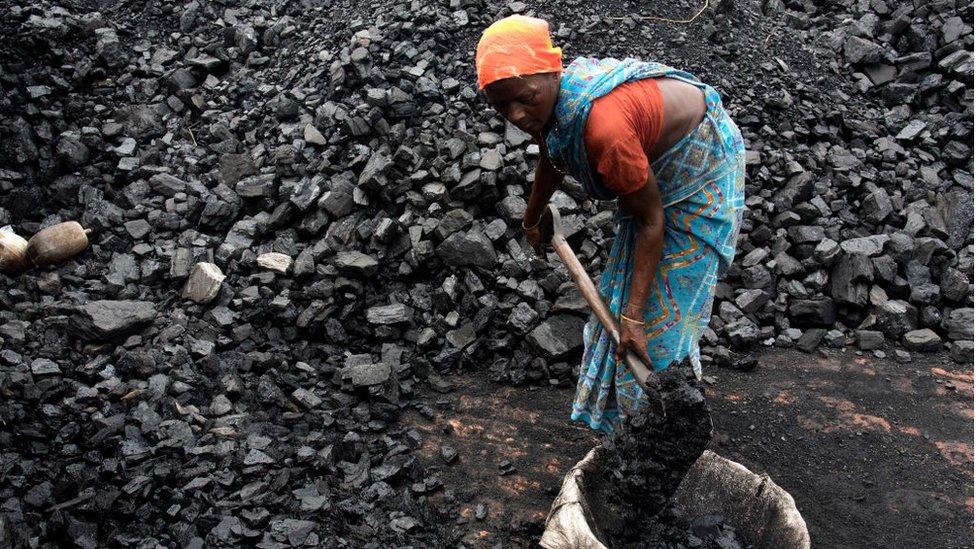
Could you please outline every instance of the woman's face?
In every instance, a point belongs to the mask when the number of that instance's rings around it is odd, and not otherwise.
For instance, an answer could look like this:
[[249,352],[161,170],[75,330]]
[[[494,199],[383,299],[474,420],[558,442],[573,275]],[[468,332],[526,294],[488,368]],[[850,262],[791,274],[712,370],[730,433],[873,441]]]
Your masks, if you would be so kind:
[[509,78],[497,81],[487,86],[485,92],[489,104],[511,123],[523,131],[538,138],[551,121],[559,89],[560,73],[545,73],[528,76]]

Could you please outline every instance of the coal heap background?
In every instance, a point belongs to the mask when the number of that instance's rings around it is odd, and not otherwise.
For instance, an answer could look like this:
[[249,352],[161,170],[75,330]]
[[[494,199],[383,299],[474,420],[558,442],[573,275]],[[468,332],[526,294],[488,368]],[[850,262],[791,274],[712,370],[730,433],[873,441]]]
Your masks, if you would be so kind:
[[[414,395],[424,383],[448,391],[453,372],[479,367],[503,383],[573,384],[585,307],[557,262],[532,258],[518,226],[537,149],[490,111],[476,90],[471,56],[481,28],[513,11],[546,16],[566,54],[653,58],[695,72],[722,92],[748,143],[747,214],[736,263],[719,287],[712,319],[702,341],[706,367],[733,363],[733,353],[769,347],[855,346],[864,352],[906,354],[947,348],[961,362],[971,356],[973,337],[972,12],[967,1],[722,0],[689,26],[610,19],[633,12],[684,18],[698,3],[500,2],[132,1],[3,2],[0,11],[0,222],[26,237],[58,221],[76,220],[93,229],[91,249],[64,264],[0,280],[0,540],[29,546],[330,546],[452,545],[463,528],[450,504],[431,505],[425,495],[443,489],[436,471],[422,468],[414,452],[423,437],[395,421],[403,408],[428,406]],[[585,265],[597,275],[612,234],[612,203],[593,203],[572,182],[554,197]],[[226,276],[214,301],[199,304],[181,297],[197,262],[215,263]]]

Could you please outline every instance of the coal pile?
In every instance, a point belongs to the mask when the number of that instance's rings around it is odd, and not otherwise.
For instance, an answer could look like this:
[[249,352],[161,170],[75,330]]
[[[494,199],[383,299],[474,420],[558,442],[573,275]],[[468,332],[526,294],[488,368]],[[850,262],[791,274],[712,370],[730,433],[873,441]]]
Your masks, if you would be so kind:
[[[428,406],[413,397],[419,383],[450,391],[449,375],[461,368],[487,368],[502,383],[573,384],[586,308],[559,265],[533,256],[518,228],[537,149],[490,111],[475,89],[471,55],[480,30],[504,14],[533,12],[552,21],[555,40],[571,55],[633,55],[692,70],[721,90],[749,145],[748,213],[735,265],[721,284],[703,350],[706,363],[733,363],[732,353],[764,346],[854,346],[874,353],[893,343],[915,353],[948,348],[961,361],[972,348],[972,14],[964,2],[723,2],[689,26],[671,26],[610,17],[648,7],[562,1],[536,6],[468,0],[380,3],[299,1],[7,2],[1,11],[0,62],[0,222],[25,238],[59,222],[75,220],[91,230],[89,249],[64,263],[0,277],[0,540],[16,545],[133,546],[446,546],[460,538],[453,508],[426,502],[442,483],[417,464],[421,435],[396,423],[402,408]],[[589,201],[571,181],[555,198],[574,247],[595,276],[612,236],[612,204]],[[668,5],[677,17],[691,2]]]
[[644,543],[652,524],[660,522],[659,516],[665,509],[687,472],[703,453],[711,441],[712,423],[708,407],[702,390],[696,381],[690,363],[686,360],[682,363],[677,363],[660,373],[660,400],[646,405],[636,414],[630,417],[608,438],[606,445],[611,451],[605,470],[607,485],[612,487],[607,491],[608,503],[614,510],[612,514],[619,519],[621,531],[610,533],[618,540],[625,542]]
[[640,541],[624,542],[619,545],[630,549],[752,549],[754,545],[743,542],[735,528],[725,522],[724,517],[717,515],[707,515],[690,518],[679,516],[671,507],[667,508],[653,520],[643,524],[643,530],[637,538]]

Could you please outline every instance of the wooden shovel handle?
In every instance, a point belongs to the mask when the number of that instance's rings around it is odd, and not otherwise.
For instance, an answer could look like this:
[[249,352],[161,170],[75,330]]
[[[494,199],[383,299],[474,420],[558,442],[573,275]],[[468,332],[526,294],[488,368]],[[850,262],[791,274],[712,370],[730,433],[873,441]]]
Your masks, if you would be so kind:
[[[619,325],[591,279],[563,235],[560,215],[553,205],[549,205],[540,222],[550,224],[551,242],[557,254],[566,266],[571,276],[591,309],[604,328],[610,335],[615,345],[619,345],[620,337]],[[657,391],[658,385],[657,375],[636,355],[632,351],[628,351],[625,355],[624,361],[638,382],[645,391]]]

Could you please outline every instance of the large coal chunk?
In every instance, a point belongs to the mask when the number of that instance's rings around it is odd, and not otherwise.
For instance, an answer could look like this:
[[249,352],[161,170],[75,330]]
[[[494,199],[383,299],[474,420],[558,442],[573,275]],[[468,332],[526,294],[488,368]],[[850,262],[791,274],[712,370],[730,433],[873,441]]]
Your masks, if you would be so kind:
[[554,359],[562,357],[573,351],[582,347],[582,334],[584,321],[576,315],[560,314],[552,317],[540,324],[530,332],[528,338],[530,343],[543,353],[547,358]]
[[106,341],[130,334],[150,323],[155,319],[157,312],[154,303],[143,301],[125,301],[99,300],[80,305],[71,319],[72,328],[81,336],[89,340]]
[[483,232],[474,228],[466,233],[456,232],[445,239],[436,249],[436,253],[446,265],[453,267],[469,266],[488,267],[494,266],[497,260],[496,253],[491,242]]

